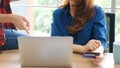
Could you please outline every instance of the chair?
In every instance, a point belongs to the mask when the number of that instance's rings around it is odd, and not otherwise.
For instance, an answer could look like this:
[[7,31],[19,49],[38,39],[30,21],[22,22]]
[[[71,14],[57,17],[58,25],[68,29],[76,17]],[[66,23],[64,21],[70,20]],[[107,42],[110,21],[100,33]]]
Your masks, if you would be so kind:
[[115,40],[115,14],[113,13],[106,13],[106,17],[107,27],[107,40],[109,48],[109,52],[112,53],[113,51],[113,43]]

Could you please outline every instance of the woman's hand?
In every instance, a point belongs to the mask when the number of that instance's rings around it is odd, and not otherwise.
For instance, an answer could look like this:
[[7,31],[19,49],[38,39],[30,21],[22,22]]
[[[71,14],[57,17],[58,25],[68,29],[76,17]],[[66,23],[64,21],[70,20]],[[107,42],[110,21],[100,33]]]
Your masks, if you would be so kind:
[[87,51],[85,52],[89,51],[93,51],[97,49],[97,47],[98,49],[101,44],[102,43],[98,40],[95,40],[93,39],[91,40],[86,44],[84,49]]
[[92,52],[99,52],[100,54],[99,56],[95,56],[97,57],[93,59],[89,59],[91,60],[93,64],[98,65],[103,61],[104,53],[103,55],[104,49],[102,45],[94,51]]
[[93,59],[90,59],[92,62],[93,63],[96,65],[97,65],[101,64],[99,63],[102,62],[104,56],[103,51],[104,53],[104,49],[103,46],[102,46],[100,41],[98,40],[90,40],[85,46],[85,47],[88,53],[89,51],[92,52],[96,52],[101,54],[99,56],[95,56],[97,57]]
[[83,46],[84,45],[78,45],[74,44],[73,48],[73,52],[86,53],[84,52],[92,51],[96,50],[98,47],[99,49],[99,47],[101,44],[102,43],[98,40],[93,40],[95,39],[91,40],[87,43],[87,44]]

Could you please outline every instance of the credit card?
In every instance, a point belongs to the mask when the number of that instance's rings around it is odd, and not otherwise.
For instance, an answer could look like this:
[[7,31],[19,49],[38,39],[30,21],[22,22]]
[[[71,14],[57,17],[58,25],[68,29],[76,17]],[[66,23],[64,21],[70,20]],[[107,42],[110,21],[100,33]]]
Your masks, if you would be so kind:
[[86,52],[83,56],[83,58],[96,58],[96,56],[97,56],[101,53],[95,52]]

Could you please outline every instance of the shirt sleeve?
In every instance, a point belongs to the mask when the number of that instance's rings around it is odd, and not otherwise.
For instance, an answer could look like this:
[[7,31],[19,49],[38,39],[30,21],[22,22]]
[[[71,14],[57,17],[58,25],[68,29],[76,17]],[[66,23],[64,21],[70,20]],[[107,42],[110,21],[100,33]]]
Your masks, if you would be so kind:
[[51,25],[51,36],[62,36],[62,33],[59,28],[57,24],[56,25],[57,22],[57,18],[59,17],[56,17],[57,12],[56,14],[57,11],[54,11],[53,14],[53,23]]
[[104,10],[103,12],[102,8],[98,7],[96,9],[95,16],[95,20],[93,24],[92,37],[94,39],[100,40],[102,45],[103,45],[103,46],[106,51],[107,46],[106,35],[106,20]]

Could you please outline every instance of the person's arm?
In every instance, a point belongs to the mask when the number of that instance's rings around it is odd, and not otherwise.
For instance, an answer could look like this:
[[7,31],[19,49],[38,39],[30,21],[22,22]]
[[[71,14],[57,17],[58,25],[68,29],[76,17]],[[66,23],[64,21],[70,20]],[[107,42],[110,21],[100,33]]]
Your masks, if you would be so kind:
[[92,63],[96,64],[94,65],[99,65],[100,62],[102,62],[104,56],[103,52],[104,54],[104,48],[105,50],[107,46],[106,37],[106,25],[104,12],[100,9],[102,8],[97,8],[98,10],[96,13],[95,19],[96,18],[94,23],[93,26],[92,37],[90,37],[94,40],[89,40],[89,42],[83,46],[79,45],[77,45],[73,46],[73,51],[76,52],[84,53],[87,52],[97,52],[101,54],[98,56],[97,55],[95,59],[91,59]]
[[93,24],[92,34],[91,37],[92,39],[96,39],[101,41],[101,44],[104,48],[105,50],[107,47],[107,42],[106,35],[107,37],[106,33],[107,35],[106,30],[107,30],[106,25],[106,20],[104,10],[103,12],[102,8],[98,7],[96,7],[95,18],[94,16],[95,20]]
[[94,10],[96,10],[95,15],[95,20],[93,24],[92,37],[94,39],[100,40],[101,44],[100,42],[100,47],[93,51],[94,52],[98,52],[101,54],[98,56],[94,59],[92,59],[92,62],[97,65],[101,62],[102,62],[104,54],[103,54],[105,49],[107,48],[106,34],[106,23],[105,14],[103,10],[99,7],[95,7],[97,8]]
[[62,34],[60,30],[59,28],[58,30],[58,28],[55,21],[51,24],[52,29],[51,27],[51,36],[62,36]]
[[83,53],[88,52],[96,52],[101,54],[98,56],[97,55],[95,59],[90,59],[92,62],[93,63],[96,65],[99,65],[100,62],[102,62],[104,55],[103,54],[104,50],[103,46],[102,46],[100,41],[98,40],[93,40],[95,39],[91,40],[87,43],[87,44],[83,46],[79,45],[74,45],[73,48],[73,52]]
[[53,13],[53,23],[51,25],[51,36],[64,36],[65,33],[61,31],[63,31],[61,28],[64,26],[61,26],[58,24],[60,20],[61,16],[60,17],[61,13],[61,12],[59,14],[59,11],[62,11],[60,9],[58,12],[58,9],[56,12],[56,9]]
[[78,53],[85,53],[86,51],[86,49],[85,51],[86,47],[81,45],[78,45],[74,44],[73,47],[73,52]]
[[4,23],[5,21],[5,23],[9,22],[14,24],[17,28],[22,30],[26,30],[27,33],[29,33],[30,24],[28,20],[24,17],[19,15],[11,14],[0,14],[0,23]]
[[89,51],[93,51],[97,49],[98,49],[101,44],[102,43],[98,40],[92,39],[93,40],[89,40],[89,42],[87,44],[83,45],[76,45],[76,43],[73,47],[73,52],[75,52],[84,53]]

